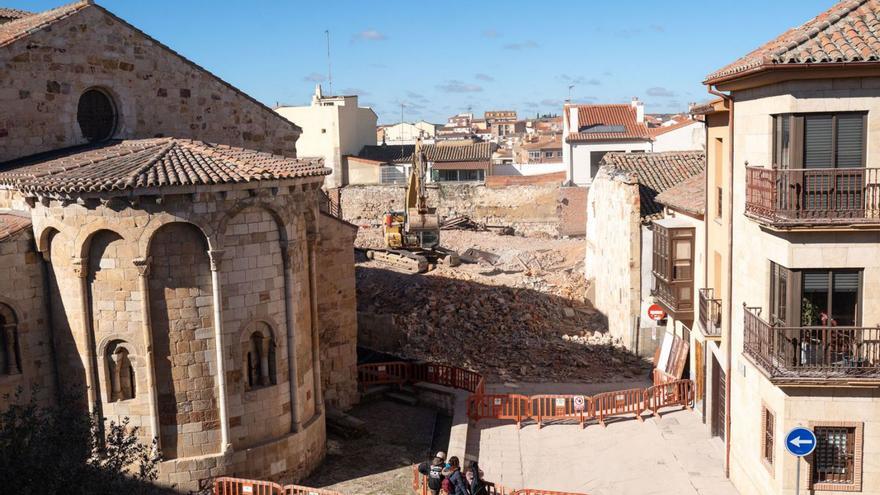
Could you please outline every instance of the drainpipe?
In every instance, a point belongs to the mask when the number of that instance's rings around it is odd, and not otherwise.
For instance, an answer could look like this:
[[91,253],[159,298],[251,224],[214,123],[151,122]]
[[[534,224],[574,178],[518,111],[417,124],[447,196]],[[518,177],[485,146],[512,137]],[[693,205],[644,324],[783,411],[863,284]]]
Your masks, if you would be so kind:
[[150,424],[151,432],[161,449],[161,437],[159,428],[158,397],[155,374],[155,369],[153,357],[151,319],[149,291],[149,272],[151,261],[151,257],[142,257],[132,260],[139,272],[139,286],[141,293],[142,328],[144,337],[145,363],[147,370],[146,376],[150,395]]
[[221,433],[221,449],[224,454],[231,448],[229,441],[229,426],[227,408],[227,395],[224,356],[224,349],[222,325],[222,306],[221,287],[219,277],[219,273],[223,252],[219,250],[208,250],[211,271],[212,285],[213,323],[214,329],[216,369],[219,392],[219,406]]
[[727,319],[728,337],[725,344],[726,350],[726,375],[727,381],[725,389],[725,477],[730,478],[730,459],[731,441],[730,437],[731,423],[730,413],[731,415],[732,363],[732,319],[733,257],[733,198],[734,164],[734,101],[731,95],[718,92],[710,86],[709,93],[718,96],[729,103],[728,122],[728,146],[729,150],[728,193],[727,209],[729,218],[728,227],[728,264],[727,297],[725,303],[727,307]]

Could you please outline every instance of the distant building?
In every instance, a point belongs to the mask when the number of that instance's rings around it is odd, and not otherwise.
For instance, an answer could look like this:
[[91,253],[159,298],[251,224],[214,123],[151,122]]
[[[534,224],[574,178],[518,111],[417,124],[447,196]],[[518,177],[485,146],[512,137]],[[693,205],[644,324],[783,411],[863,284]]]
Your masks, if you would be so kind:
[[[380,143],[384,142],[387,144],[415,144],[417,139],[428,140],[434,140],[438,125],[423,121],[413,123],[403,122],[401,123],[381,126],[382,132],[381,138],[376,142]],[[377,135],[377,138],[381,137]]]
[[665,122],[659,126],[648,128],[653,141],[652,150],[656,152],[673,151],[705,150],[706,142],[706,126],[702,120],[693,119],[689,116],[681,116]]
[[650,132],[646,124],[643,103],[637,99],[633,99],[631,104],[582,105],[570,104],[564,105],[563,128],[563,160],[567,167],[567,182],[582,185],[590,184],[598,171],[601,161],[607,152],[646,152],[652,149]]
[[376,133],[377,115],[371,108],[358,106],[358,96],[323,96],[320,85],[316,85],[316,91],[309,106],[280,106],[275,111],[302,128],[302,134],[297,142],[297,152],[299,156],[324,158],[325,166],[334,171],[326,180],[326,186],[331,188],[346,185],[348,179],[344,164],[343,156],[357,153],[366,145],[376,144]]
[[[428,163],[429,182],[482,182],[491,172],[493,154],[498,147],[492,143],[462,144],[447,143],[423,146]],[[359,154],[348,158],[349,167],[352,171],[353,184],[404,183],[411,168],[415,146],[411,145],[375,145],[364,147]]]
[[542,137],[534,141],[528,141],[514,147],[516,159],[516,162],[522,164],[528,163],[532,164],[537,163],[561,163],[563,160],[563,145],[561,135],[554,135],[547,137]]

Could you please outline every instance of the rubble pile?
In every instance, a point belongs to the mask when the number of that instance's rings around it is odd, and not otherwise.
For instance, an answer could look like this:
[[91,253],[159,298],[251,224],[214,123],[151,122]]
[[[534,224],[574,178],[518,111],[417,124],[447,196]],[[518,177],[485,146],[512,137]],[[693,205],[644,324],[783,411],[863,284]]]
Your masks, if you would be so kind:
[[[644,361],[621,348],[605,331],[603,316],[593,309],[585,299],[587,285],[583,278],[583,251],[578,247],[572,251],[575,241],[521,239],[476,232],[455,232],[459,237],[446,236],[444,244],[463,253],[465,244],[498,256],[476,256],[476,262],[453,268],[442,266],[428,274],[413,275],[394,272],[376,262],[361,262],[357,268],[358,311],[372,314],[390,314],[401,336],[397,352],[407,358],[450,364],[478,371],[494,380],[513,381],[569,381],[600,382],[642,377],[649,369]],[[493,238],[503,242],[492,243]]]

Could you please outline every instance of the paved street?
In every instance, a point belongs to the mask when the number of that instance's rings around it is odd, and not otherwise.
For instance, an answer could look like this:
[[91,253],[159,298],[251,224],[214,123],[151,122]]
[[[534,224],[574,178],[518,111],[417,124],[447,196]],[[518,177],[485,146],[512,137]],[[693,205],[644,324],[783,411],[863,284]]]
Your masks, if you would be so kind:
[[[480,422],[470,438],[472,444],[478,442],[480,464],[487,479],[508,486],[579,492],[594,495],[734,495],[738,493],[723,476],[724,445],[719,439],[710,439],[707,429],[696,412],[672,411],[657,419],[647,419],[642,423],[632,419],[622,419],[609,423],[607,429],[593,423],[582,430],[577,424],[551,424],[540,429],[534,424],[526,424],[519,431],[515,424],[495,421]],[[515,388],[520,393],[533,394],[541,390],[551,394],[550,386],[530,385]],[[641,386],[640,382],[598,387],[596,391]],[[563,392],[565,385],[552,385],[552,392]],[[578,392],[594,393],[579,385]]]

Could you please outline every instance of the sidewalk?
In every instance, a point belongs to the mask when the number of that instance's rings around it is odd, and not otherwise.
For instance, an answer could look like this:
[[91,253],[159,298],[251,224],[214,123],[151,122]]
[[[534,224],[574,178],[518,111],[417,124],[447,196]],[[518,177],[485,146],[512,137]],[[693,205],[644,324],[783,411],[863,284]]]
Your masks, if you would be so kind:
[[[724,445],[717,439],[712,439],[697,413],[673,409],[658,419],[646,417],[644,422],[626,418],[612,420],[606,429],[593,423],[582,430],[577,424],[549,424],[539,430],[536,424],[526,424],[519,431],[514,423],[496,421],[479,421],[468,441],[478,451],[480,465],[488,479],[509,487],[581,492],[591,495],[735,495],[739,494],[723,475]],[[489,387],[494,391],[507,391],[526,394],[545,393],[597,393],[602,391],[645,386],[643,381],[589,386],[570,384],[526,384]]]

